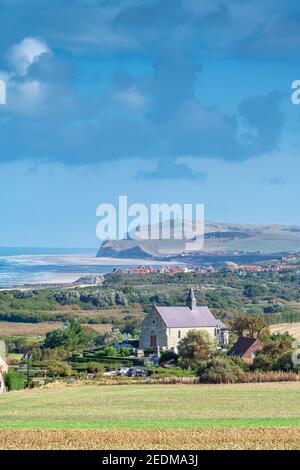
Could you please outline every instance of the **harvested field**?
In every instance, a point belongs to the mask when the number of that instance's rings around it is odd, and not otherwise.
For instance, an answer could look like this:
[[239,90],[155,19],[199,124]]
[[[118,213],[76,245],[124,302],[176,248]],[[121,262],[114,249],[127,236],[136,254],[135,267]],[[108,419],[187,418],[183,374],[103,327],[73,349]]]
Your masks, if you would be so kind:
[[297,322],[293,323],[283,323],[275,324],[270,326],[270,331],[273,333],[282,333],[280,334],[287,332],[296,339],[300,339],[300,322]]
[[[58,329],[62,326],[62,322],[51,322],[29,323],[8,322],[2,321],[4,322],[0,322],[0,335],[7,336],[26,336],[30,337],[43,336],[47,333],[54,330]],[[110,330],[112,326],[111,324],[90,324],[85,326],[87,326],[99,333],[102,334]]]
[[23,323],[2,321],[0,323],[0,335],[9,336],[42,336],[49,332],[57,329],[61,327],[62,323],[58,322],[51,322],[29,323]]
[[60,450],[97,450],[130,449],[177,450],[239,449],[244,450],[300,450],[300,428],[263,428],[251,429],[229,428],[219,429],[212,429],[184,430],[180,429],[162,430],[149,430],[145,429],[135,430],[125,430],[111,429],[92,431],[88,430],[74,431],[41,431],[37,430],[26,431],[4,430],[0,431],[0,450],[6,450],[16,449],[21,450],[45,450],[49,449]]
[[97,332],[101,334],[105,333],[111,330],[112,326],[111,324],[87,324],[89,325],[84,325],[86,326],[90,328],[91,328]]

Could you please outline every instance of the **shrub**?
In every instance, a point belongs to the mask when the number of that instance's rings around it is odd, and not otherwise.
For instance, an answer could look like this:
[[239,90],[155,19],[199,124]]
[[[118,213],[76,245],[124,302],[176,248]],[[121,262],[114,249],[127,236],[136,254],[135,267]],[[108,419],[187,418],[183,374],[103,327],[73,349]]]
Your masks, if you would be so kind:
[[5,380],[5,384],[7,388],[9,391],[18,390],[24,389],[25,379],[24,374],[20,372],[14,372],[14,371],[10,369],[5,375],[4,380]]
[[274,364],[273,366],[273,370],[276,371],[296,371],[298,370],[298,366],[292,363],[292,352],[294,351],[287,351],[280,356]]
[[98,376],[96,377],[102,377],[104,372],[104,366],[96,362],[89,362],[87,368],[87,372],[94,373]]
[[53,361],[47,363],[47,372],[49,376],[54,377],[60,376],[62,377],[66,377],[72,375],[73,372],[71,367],[68,363],[61,361]]
[[211,359],[207,361],[203,361],[198,364],[198,370],[197,375],[199,376],[200,382],[205,383],[235,383],[240,381],[243,371],[239,365],[234,361],[227,357],[216,356]]
[[163,351],[160,357],[159,362],[160,363],[161,363],[174,359],[174,360],[176,363],[178,359],[178,355],[175,353],[171,351]]

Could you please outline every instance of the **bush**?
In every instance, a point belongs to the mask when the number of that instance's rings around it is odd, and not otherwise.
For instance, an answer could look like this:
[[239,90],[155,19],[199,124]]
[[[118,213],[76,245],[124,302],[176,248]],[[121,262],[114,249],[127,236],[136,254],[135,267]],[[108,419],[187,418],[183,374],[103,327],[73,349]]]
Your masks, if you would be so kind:
[[293,351],[287,351],[280,356],[274,364],[273,366],[273,370],[276,371],[296,371],[298,370],[298,366],[292,363],[292,355]]
[[178,359],[178,355],[175,353],[171,351],[163,351],[161,355],[159,361],[159,363],[161,363],[174,359],[174,360],[176,363]]
[[49,376],[54,377],[60,376],[61,377],[66,377],[72,375],[73,371],[71,367],[68,363],[61,361],[52,361],[47,363],[47,372]]
[[216,356],[211,359],[207,361],[203,361],[198,365],[198,369],[197,374],[199,378],[201,383],[235,383],[240,381],[243,371],[239,365],[234,361],[227,357]]
[[7,388],[9,391],[18,390],[24,389],[25,379],[24,374],[20,372],[14,372],[14,371],[10,369],[5,375],[4,380],[5,380],[5,384]]
[[103,365],[96,362],[89,362],[87,368],[87,372],[96,374],[98,378],[99,377],[102,377],[104,372],[104,367]]

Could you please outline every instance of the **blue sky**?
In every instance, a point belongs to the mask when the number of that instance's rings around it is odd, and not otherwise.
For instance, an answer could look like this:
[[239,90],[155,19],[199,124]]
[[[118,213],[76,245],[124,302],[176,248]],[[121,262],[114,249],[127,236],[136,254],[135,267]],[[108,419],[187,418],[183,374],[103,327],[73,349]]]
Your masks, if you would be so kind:
[[300,195],[298,176],[300,168],[299,152],[300,108],[291,102],[291,83],[300,77],[300,6],[298,1],[266,0],[201,0],[76,0],[72,1],[0,0],[0,79],[5,80],[7,88],[7,105],[0,105],[0,246],[97,246],[96,229],[96,206],[103,202],[116,203],[119,194],[128,194],[129,202],[154,203],[164,202],[203,203],[207,219],[225,222],[300,224],[299,212],[296,204]]

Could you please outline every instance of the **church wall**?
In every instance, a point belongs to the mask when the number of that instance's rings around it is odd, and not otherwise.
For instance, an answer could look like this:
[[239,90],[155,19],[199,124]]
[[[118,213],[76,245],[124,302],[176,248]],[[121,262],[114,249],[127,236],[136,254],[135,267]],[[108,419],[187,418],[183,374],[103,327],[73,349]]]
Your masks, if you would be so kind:
[[152,312],[148,313],[142,324],[141,334],[139,347],[142,349],[146,349],[151,347],[150,340],[151,335],[155,335],[157,338],[157,345],[161,348],[168,348],[167,339],[167,333],[166,335],[167,328],[165,323],[160,316],[156,310]]
[[207,327],[205,328],[167,328],[167,349],[172,349],[177,350],[178,342],[187,335],[188,331],[193,330],[202,331],[206,331],[212,339],[215,339],[215,328],[213,327]]

